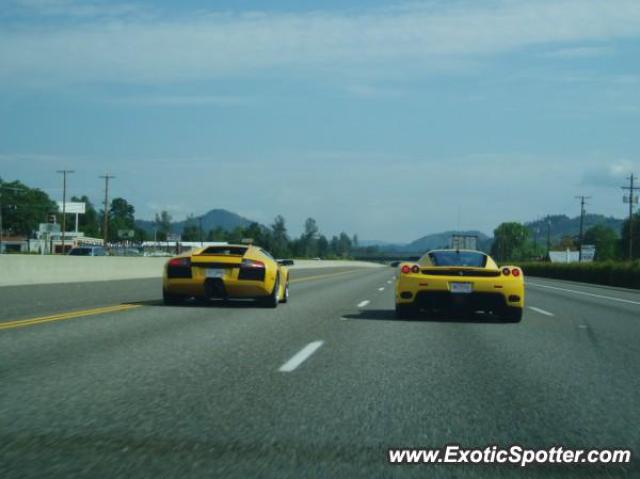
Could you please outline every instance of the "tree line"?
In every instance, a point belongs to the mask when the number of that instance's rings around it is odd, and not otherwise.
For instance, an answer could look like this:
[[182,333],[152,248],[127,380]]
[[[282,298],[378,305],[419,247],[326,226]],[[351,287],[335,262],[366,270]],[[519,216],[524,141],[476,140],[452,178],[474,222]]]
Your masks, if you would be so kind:
[[[187,218],[181,237],[181,241],[215,241],[237,243],[245,239],[251,239],[254,243],[263,247],[277,257],[297,257],[344,258],[349,257],[359,248],[357,235],[351,236],[344,232],[329,238],[321,233],[318,225],[315,219],[309,218],[305,221],[304,230],[298,238],[292,238],[288,232],[285,218],[278,214],[271,225],[267,226],[254,222],[244,227],[240,226],[230,230],[219,227],[206,231],[201,231],[200,226],[196,218],[192,216]],[[164,211],[156,215],[156,239],[165,240],[171,232],[172,219],[168,212]]]
[[[305,257],[340,258],[349,257],[358,247],[358,235],[350,236],[344,232],[330,238],[322,234],[315,219],[309,218],[305,221],[304,230],[299,237],[294,238],[289,235],[284,216],[278,215],[269,227],[254,222],[245,227],[238,227],[229,231],[219,227],[206,231],[201,231],[197,219],[192,216],[187,218],[181,237],[181,241],[220,241],[237,242],[249,238],[278,257]],[[58,224],[62,223],[57,203],[50,198],[47,193],[37,188],[31,188],[19,181],[5,182],[0,178],[0,208],[2,208],[3,230],[8,235],[32,236],[40,223],[50,222],[52,215]],[[172,231],[173,219],[166,210],[155,215],[155,232],[149,232],[136,226],[135,207],[124,198],[116,197],[111,200],[108,211],[108,242],[117,242],[121,240],[119,231],[134,231],[133,241],[166,241]],[[103,238],[104,216],[104,208],[98,209],[86,195],[71,197],[70,202],[85,202],[85,214],[79,215],[79,231],[90,237]],[[75,231],[75,222],[67,220],[66,231]]]
[[[494,231],[494,238],[491,248],[491,255],[499,261],[521,261],[540,260],[546,258],[547,249],[559,251],[571,250],[576,251],[580,246],[580,240],[578,236],[567,235],[547,245],[546,239],[539,240],[531,235],[531,231],[526,225],[516,222],[506,222],[499,225]],[[631,229],[628,219],[624,221],[621,231],[617,232],[611,227],[604,225],[596,225],[589,228],[583,233],[582,245],[594,245],[596,250],[595,261],[623,260],[627,258],[630,230],[632,234],[632,241],[633,259],[640,259],[640,213],[634,214]]]

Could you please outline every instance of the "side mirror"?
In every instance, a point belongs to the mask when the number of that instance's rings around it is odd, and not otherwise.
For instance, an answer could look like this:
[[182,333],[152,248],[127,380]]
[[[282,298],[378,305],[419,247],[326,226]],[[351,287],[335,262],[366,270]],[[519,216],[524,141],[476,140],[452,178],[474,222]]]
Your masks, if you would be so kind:
[[284,266],[293,266],[294,264],[294,260],[290,259],[278,259],[277,262],[279,265]]

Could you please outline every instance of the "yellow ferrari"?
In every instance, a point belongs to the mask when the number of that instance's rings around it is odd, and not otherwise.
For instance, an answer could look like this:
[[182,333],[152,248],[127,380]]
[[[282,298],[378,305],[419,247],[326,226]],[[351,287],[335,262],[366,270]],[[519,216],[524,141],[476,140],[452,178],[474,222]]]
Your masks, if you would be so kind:
[[507,322],[521,322],[524,305],[524,280],[522,270],[516,266],[507,266],[499,267],[489,255],[478,251],[444,249],[428,251],[417,263],[400,263],[396,286],[396,317],[407,318],[419,311],[433,312],[440,311],[448,311],[470,313],[481,311],[495,315]]
[[166,304],[178,304],[191,297],[206,299],[254,299],[265,306],[275,308],[280,302],[287,303],[289,296],[289,272],[286,266],[294,263],[290,260],[275,260],[266,250],[251,244],[236,245],[232,244],[222,244],[198,249],[171,259],[165,265],[163,279],[163,299]]

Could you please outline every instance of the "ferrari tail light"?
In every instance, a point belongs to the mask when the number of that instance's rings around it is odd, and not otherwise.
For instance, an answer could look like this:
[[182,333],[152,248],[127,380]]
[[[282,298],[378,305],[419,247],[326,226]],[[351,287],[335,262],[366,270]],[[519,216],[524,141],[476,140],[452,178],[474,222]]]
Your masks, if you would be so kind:
[[241,268],[263,269],[265,269],[265,263],[261,261],[246,259],[244,259],[241,264]]
[[172,267],[178,267],[178,268],[182,267],[183,268],[192,266],[191,265],[191,263],[190,258],[174,258],[169,261],[169,266]]
[[421,268],[417,265],[408,265],[406,264],[402,266],[401,271],[404,274],[414,273],[419,273]]
[[520,275],[520,270],[518,268],[514,268],[512,271],[512,275],[515,277],[521,276]]
[[502,269],[502,271],[503,275],[508,276],[512,273],[511,272],[508,267],[506,267]]

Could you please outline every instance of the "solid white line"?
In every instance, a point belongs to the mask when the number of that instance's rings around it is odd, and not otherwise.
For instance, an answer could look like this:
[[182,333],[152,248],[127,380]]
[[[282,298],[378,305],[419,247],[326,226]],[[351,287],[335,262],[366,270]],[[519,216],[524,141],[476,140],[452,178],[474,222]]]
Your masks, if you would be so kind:
[[365,300],[361,302],[357,305],[358,308],[362,308],[368,305],[370,302],[369,300]]
[[602,295],[591,293],[581,291],[562,288],[534,283],[527,283],[528,285],[538,287],[568,292],[609,300],[623,303],[640,305],[640,302]]
[[380,287],[379,289],[378,287],[378,291],[384,291],[385,288],[384,287]]
[[279,368],[279,372],[291,372],[294,370],[307,359],[319,348],[323,345],[324,341],[315,341],[310,343],[292,357],[284,364]]
[[553,317],[555,315],[552,313],[539,308],[531,306],[528,306],[529,309],[544,315]]

